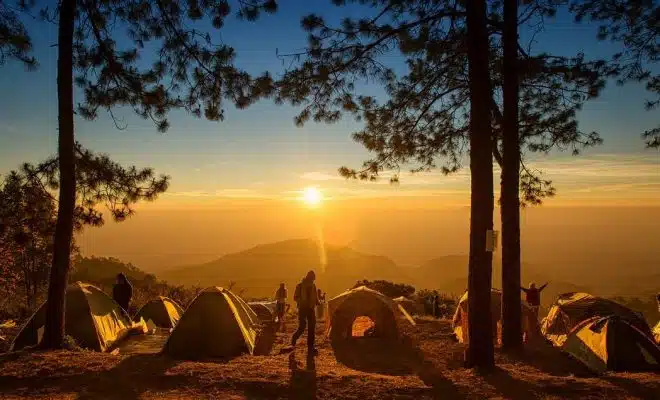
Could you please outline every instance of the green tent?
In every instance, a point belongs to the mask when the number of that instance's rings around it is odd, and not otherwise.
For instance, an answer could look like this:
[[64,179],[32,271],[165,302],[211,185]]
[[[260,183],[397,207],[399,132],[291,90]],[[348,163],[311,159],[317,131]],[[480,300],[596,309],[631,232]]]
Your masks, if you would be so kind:
[[174,301],[166,297],[160,296],[158,298],[150,301],[140,308],[140,309],[133,319],[136,321],[140,321],[141,317],[145,321],[151,320],[158,328],[173,328],[177,324],[184,312],[182,308]]
[[660,371],[660,348],[648,336],[625,319],[615,316],[595,317],[584,321],[576,326],[567,336],[560,348],[595,372],[616,371]]
[[[139,331],[139,327],[131,321],[128,315],[111,298],[98,288],[86,283],[77,282],[68,286],[66,293],[65,328],[66,334],[72,337],[80,347],[86,348],[97,351],[106,351],[121,339],[128,335],[133,328]],[[46,304],[44,302],[23,327],[12,344],[10,351],[19,350],[26,347],[37,345],[41,340],[43,333],[46,317]]]
[[258,323],[258,317],[242,299],[228,290],[220,287],[212,287],[204,290],[195,298],[185,312],[163,348],[163,352],[177,358],[189,359],[234,356],[244,352],[254,353]]

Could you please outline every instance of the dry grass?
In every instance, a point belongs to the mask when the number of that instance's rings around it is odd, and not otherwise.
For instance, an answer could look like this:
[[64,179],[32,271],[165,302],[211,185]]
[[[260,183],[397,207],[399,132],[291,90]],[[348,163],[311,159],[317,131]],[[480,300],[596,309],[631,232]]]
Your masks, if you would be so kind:
[[314,360],[306,359],[304,338],[293,352],[286,346],[294,326],[289,323],[287,334],[278,334],[270,356],[243,356],[229,360],[215,360],[207,362],[178,361],[154,354],[121,354],[117,356],[88,352],[48,352],[20,353],[0,356],[0,398],[103,399],[171,399],[194,398],[243,399],[433,399],[475,399],[496,398],[519,399],[625,399],[629,398],[660,399],[660,374],[614,374],[602,377],[592,377],[551,348],[542,347],[528,350],[524,357],[497,355],[498,367],[493,373],[483,374],[462,368],[462,346],[448,338],[449,326],[448,321],[420,321],[417,327],[405,328],[409,338],[405,343],[384,343],[368,338],[356,338],[355,342],[334,350],[322,335],[322,324],[317,325],[319,356]]

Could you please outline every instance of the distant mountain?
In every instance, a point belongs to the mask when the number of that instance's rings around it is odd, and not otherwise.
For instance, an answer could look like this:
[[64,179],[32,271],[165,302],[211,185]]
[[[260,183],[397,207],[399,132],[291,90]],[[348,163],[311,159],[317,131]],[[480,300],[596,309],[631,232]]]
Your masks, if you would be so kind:
[[111,285],[115,282],[117,274],[122,273],[128,277],[130,281],[141,281],[147,279],[155,280],[154,276],[143,271],[130,263],[125,263],[118,259],[110,257],[80,257],[75,259],[69,277],[69,282],[81,281],[107,285]]
[[280,282],[286,282],[291,295],[296,283],[311,269],[317,272],[318,286],[330,294],[335,294],[353,286],[356,281],[362,279],[381,279],[403,281],[411,280],[393,261],[386,257],[360,253],[347,247],[322,245],[312,240],[300,239],[260,245],[247,250],[226,255],[216,260],[198,265],[173,268],[162,272],[159,277],[171,283],[189,285],[209,286],[214,285],[227,286],[232,280],[237,288],[246,290],[245,295],[249,297],[272,296]]

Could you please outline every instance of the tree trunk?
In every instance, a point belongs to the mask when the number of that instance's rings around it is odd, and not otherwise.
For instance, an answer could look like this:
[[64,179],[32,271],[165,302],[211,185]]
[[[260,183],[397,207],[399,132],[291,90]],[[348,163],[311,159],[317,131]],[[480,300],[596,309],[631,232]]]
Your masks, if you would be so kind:
[[59,195],[59,206],[54,240],[53,257],[48,289],[46,322],[42,346],[51,349],[59,348],[63,345],[65,314],[65,298],[73,232],[73,223],[76,193],[75,172],[73,104],[73,38],[75,18],[75,0],[62,0],[59,13],[58,56],[58,72],[57,81],[59,118],[58,122],[59,134],[58,147],[60,180]]
[[504,19],[503,42],[504,61],[503,82],[503,155],[501,189],[502,252],[502,345],[504,350],[514,350],[522,348],[522,338],[520,297],[521,273],[519,176],[520,160],[520,150],[518,120],[518,93],[519,89],[518,56],[518,23],[517,19],[518,5],[518,0],[504,0]]
[[492,275],[492,252],[486,248],[487,232],[493,229],[493,212],[494,206],[493,189],[492,134],[490,122],[491,92],[489,65],[489,48],[486,27],[486,5],[484,0],[471,0],[466,3],[468,36],[467,34],[470,100],[471,104],[470,119],[470,155],[471,189],[470,249],[468,283],[468,324],[469,346],[466,356],[466,366],[490,370],[494,365],[493,334],[491,324],[491,308],[490,303]]

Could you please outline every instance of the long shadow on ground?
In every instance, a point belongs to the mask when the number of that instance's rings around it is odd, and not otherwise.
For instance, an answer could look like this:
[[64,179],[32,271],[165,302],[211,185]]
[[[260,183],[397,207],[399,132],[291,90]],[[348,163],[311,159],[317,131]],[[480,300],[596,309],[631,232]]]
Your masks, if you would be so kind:
[[431,387],[432,394],[442,395],[442,398],[459,399],[466,397],[453,382],[445,377],[433,363],[425,358],[424,353],[405,337],[399,340],[392,340],[369,337],[357,337],[341,341],[336,341],[332,346],[337,361],[352,369],[364,372],[395,376],[417,375],[426,385]]
[[301,369],[296,359],[296,352],[291,352],[289,356],[289,368],[291,373],[289,391],[289,398],[294,399],[316,399],[317,386],[316,375],[315,361],[313,356],[309,355],[306,356],[306,365],[305,369]]

